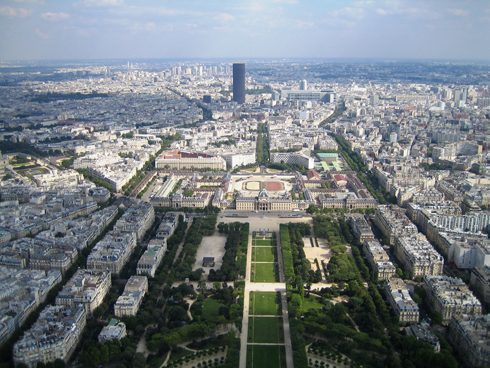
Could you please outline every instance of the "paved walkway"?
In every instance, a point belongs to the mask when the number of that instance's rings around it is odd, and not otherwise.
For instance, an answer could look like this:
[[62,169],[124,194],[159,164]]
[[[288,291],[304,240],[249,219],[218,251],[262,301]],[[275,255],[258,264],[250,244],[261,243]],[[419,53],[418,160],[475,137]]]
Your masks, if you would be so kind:
[[279,275],[279,279],[284,285],[284,289],[280,292],[281,298],[281,305],[283,321],[284,341],[285,345],[286,363],[286,368],[294,368],[293,354],[290,329],[287,300],[286,289],[285,284],[284,267],[283,262],[282,249],[280,245],[280,240],[279,238],[280,234],[278,231],[276,238],[277,252]]
[[246,264],[245,286],[244,295],[244,305],[242,321],[242,326],[240,340],[241,345],[240,348],[240,353],[239,368],[246,368],[247,351],[248,333],[249,311],[249,306],[250,292],[249,288],[251,272],[252,254],[252,236],[253,235],[249,234],[247,251]]

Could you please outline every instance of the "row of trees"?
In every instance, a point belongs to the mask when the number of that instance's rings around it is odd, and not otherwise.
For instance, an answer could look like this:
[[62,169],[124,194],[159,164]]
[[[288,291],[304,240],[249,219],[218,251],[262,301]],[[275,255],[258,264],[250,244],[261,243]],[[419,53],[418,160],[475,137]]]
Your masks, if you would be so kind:
[[176,266],[174,274],[176,278],[181,280],[188,278],[195,281],[199,281],[203,272],[201,268],[192,272],[192,267],[196,260],[196,256],[197,250],[202,240],[203,236],[210,236],[214,234],[217,219],[217,215],[209,215],[211,216],[194,218],[193,222],[186,236],[181,255],[179,264]]
[[269,152],[269,145],[267,127],[265,123],[259,123],[257,129],[257,140],[256,145],[257,153],[256,151],[257,159],[257,163],[265,165],[270,161]]
[[240,276],[244,277],[245,271],[245,267],[246,255],[248,243],[249,223],[243,223],[235,222],[228,224],[222,223],[218,224],[218,231],[221,233],[227,234],[227,238],[225,246],[225,253],[222,259],[222,266],[218,271],[211,270],[208,278],[209,281],[229,281],[237,279]]
[[360,156],[351,150],[346,140],[341,135],[333,135],[339,145],[343,159],[346,161],[350,168],[356,171],[359,178],[374,197],[382,204],[389,202],[392,203],[396,203],[396,198],[381,189],[376,177],[375,177],[362,160]]

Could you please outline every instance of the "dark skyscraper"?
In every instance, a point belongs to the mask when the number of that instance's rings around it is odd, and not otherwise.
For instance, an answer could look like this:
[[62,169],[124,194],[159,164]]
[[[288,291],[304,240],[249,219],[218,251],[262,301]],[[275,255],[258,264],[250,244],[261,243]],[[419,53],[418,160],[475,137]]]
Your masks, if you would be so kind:
[[243,104],[245,101],[245,63],[233,63],[233,101],[235,101],[239,104]]

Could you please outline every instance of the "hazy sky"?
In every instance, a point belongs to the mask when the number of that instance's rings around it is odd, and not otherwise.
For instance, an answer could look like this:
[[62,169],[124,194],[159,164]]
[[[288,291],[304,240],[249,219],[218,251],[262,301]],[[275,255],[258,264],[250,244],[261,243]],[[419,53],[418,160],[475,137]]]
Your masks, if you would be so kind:
[[307,57],[413,58],[490,59],[490,0],[175,0],[0,0],[0,60],[23,59],[161,58],[212,57]]

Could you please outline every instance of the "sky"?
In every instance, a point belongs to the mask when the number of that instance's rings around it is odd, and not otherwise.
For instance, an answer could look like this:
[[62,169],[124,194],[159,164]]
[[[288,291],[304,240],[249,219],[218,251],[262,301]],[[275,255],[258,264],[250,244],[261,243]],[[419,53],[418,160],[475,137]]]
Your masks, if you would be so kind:
[[0,61],[14,60],[184,58],[359,58],[490,60],[490,0],[0,0]]

